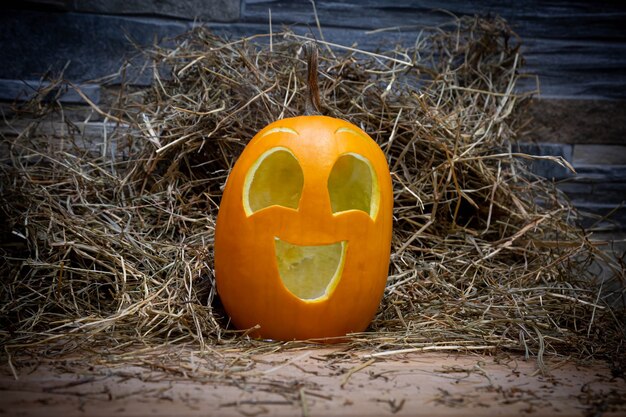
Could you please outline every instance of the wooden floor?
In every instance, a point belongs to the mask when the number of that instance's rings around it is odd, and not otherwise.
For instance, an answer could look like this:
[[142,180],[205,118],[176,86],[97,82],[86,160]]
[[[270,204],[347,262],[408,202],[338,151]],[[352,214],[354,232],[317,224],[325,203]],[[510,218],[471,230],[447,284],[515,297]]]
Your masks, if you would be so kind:
[[252,354],[239,361],[237,351],[230,351],[229,367],[222,372],[201,356],[189,355],[186,361],[164,365],[148,364],[137,366],[137,361],[112,365],[87,366],[81,361],[70,358],[44,363],[16,366],[17,381],[7,364],[0,368],[0,416],[229,416],[308,416],[373,416],[396,415],[455,416],[460,415],[503,416],[626,416],[626,383],[623,378],[613,378],[605,362],[592,362],[582,365],[566,359],[546,361],[547,372],[543,374],[538,368],[536,360],[513,356],[490,357],[468,353],[411,353],[374,357],[358,353],[347,353],[335,348],[306,348],[274,353]]

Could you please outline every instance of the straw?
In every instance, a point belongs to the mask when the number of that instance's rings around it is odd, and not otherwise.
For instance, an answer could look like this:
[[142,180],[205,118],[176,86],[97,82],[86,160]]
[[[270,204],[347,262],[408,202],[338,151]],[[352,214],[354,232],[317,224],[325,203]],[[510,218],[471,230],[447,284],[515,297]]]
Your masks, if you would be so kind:
[[[82,349],[112,358],[154,358],[154,349],[164,346],[187,346],[213,354],[219,363],[223,349],[258,352],[302,344],[250,340],[245,329],[233,329],[220,305],[214,285],[212,249],[215,220],[225,179],[245,144],[260,129],[276,119],[303,114],[306,94],[305,57],[298,54],[305,40],[288,31],[272,34],[270,46],[262,36],[228,41],[200,27],[177,39],[173,47],[156,46],[145,52],[157,69],[152,87],[140,90],[126,86],[102,108],[91,102],[91,118],[101,120],[103,132],[90,132],[71,115],[86,113],[45,99],[45,91],[6,117],[2,140],[1,180],[3,252],[0,315],[0,341],[14,363],[23,352],[38,352],[39,357],[52,357]],[[329,43],[319,50],[321,113],[346,119],[368,132],[386,153],[394,182],[394,226],[390,272],[382,306],[366,332],[349,336],[346,348],[372,358],[432,350],[452,351],[517,352],[538,358],[540,366],[545,355],[620,359],[623,355],[623,265],[601,252],[576,224],[579,215],[552,184],[527,172],[526,161],[530,156],[512,152],[512,146],[530,122],[524,110],[534,92],[517,88],[523,62],[518,38],[502,19],[461,18],[446,27],[425,29],[415,47],[374,54]],[[602,283],[589,267],[600,260],[616,284]]]

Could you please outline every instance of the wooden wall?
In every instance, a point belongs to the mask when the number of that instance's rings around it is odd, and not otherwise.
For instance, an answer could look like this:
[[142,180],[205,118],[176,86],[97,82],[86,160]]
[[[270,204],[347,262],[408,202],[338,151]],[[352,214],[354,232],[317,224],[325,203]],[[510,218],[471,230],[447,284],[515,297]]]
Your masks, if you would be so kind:
[[[577,98],[626,99],[626,2],[608,1],[555,1],[521,0],[516,2],[487,0],[469,2],[456,0],[446,2],[405,0],[316,0],[316,9],[327,39],[346,44],[356,43],[363,49],[389,49],[396,43],[408,44],[414,42],[421,28],[450,22],[450,13],[458,16],[479,14],[483,15],[496,14],[503,16],[523,39],[526,70],[541,75],[542,97]],[[0,56],[4,64],[0,70],[0,79],[35,78],[47,69],[59,69],[69,62],[66,74],[75,79],[87,80],[108,75],[133,48],[127,38],[144,45],[152,43],[154,39],[171,36],[189,29],[196,18],[224,35],[237,36],[268,31],[270,9],[274,29],[288,24],[299,31],[317,33],[311,0],[179,0],[135,0],[10,0],[3,2],[0,20]],[[391,28],[387,31],[371,34],[369,30]]]
[[[316,9],[327,40],[370,50],[391,49],[396,44],[409,44],[415,41],[421,28],[449,22],[452,16],[497,14],[507,19],[522,40],[526,65],[524,71],[538,75],[541,89],[539,99],[532,110],[536,121],[524,140],[535,143],[527,149],[544,154],[560,154],[570,159],[579,172],[578,176],[567,175],[544,164],[536,165],[538,172],[564,182],[561,186],[582,209],[599,214],[615,211],[616,224],[602,223],[608,229],[626,229],[626,209],[622,206],[626,196],[626,2],[608,1],[558,1],[520,0],[515,2],[490,0],[437,2],[430,0],[315,0]],[[11,101],[17,96],[28,98],[29,91],[46,72],[59,73],[62,69],[66,78],[81,84],[92,100],[98,102],[101,94],[100,82],[116,80],[109,75],[116,73],[126,59],[137,62],[142,59],[130,41],[145,46],[157,40],[178,35],[201,23],[221,34],[232,38],[269,31],[269,10],[274,30],[288,24],[296,32],[318,34],[311,1],[307,0],[159,0],[14,0],[2,2],[0,20],[0,100]],[[150,73],[131,70],[121,75],[143,86],[150,82]],[[81,98],[70,94],[64,98],[69,102],[80,102]],[[383,27],[389,30],[370,33]]]

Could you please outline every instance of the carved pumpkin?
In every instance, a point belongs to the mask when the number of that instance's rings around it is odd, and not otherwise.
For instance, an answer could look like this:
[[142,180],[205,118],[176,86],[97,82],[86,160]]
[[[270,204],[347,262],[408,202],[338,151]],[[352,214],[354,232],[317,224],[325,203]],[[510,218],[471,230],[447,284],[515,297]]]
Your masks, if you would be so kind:
[[274,122],[259,132],[246,147],[230,173],[222,198],[217,220],[215,240],[215,266],[217,289],[226,310],[237,329],[248,329],[258,325],[251,335],[270,339],[285,340],[334,337],[364,330],[375,314],[385,288],[390,253],[393,199],[390,174],[383,152],[365,132],[348,122],[324,116],[300,116]]

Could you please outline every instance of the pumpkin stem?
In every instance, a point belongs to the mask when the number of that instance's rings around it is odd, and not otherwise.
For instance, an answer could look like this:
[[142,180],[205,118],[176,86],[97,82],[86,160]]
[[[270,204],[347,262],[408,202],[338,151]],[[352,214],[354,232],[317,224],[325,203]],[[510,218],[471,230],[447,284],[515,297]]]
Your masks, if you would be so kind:
[[303,46],[307,59],[307,95],[305,105],[305,114],[308,115],[320,114],[320,110],[321,106],[320,102],[318,80],[318,50],[317,45],[313,42],[306,42]]

